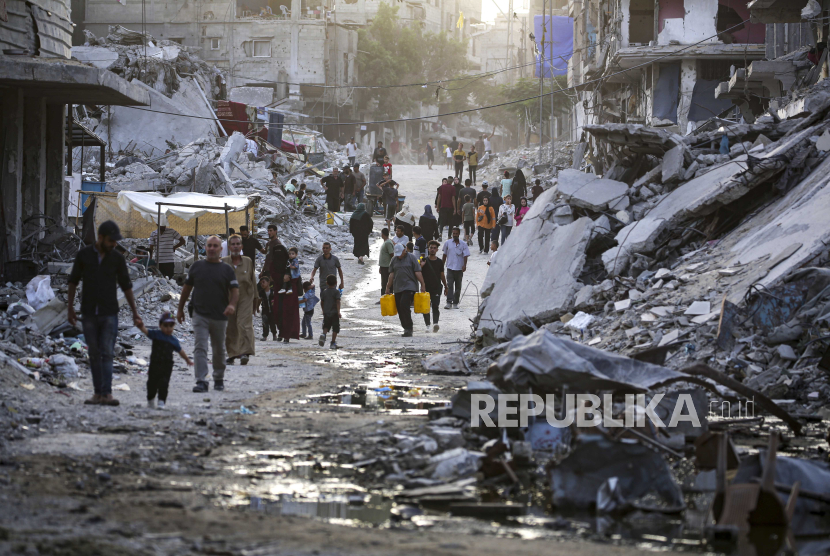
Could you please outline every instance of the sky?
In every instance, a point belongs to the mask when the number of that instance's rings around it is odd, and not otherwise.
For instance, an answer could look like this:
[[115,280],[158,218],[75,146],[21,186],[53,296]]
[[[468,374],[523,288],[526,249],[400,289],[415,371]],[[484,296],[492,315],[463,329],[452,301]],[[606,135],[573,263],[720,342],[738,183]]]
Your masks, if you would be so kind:
[[[506,14],[510,0],[482,0],[482,20],[485,21],[490,22],[494,21],[496,16],[499,12],[496,3]],[[514,0],[514,11],[522,11],[526,12],[528,10],[529,0]]]

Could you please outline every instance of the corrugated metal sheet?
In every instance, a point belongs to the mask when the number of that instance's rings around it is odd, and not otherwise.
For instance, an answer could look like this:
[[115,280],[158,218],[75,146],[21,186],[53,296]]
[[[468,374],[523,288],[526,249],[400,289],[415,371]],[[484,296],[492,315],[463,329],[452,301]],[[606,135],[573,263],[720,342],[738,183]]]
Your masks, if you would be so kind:
[[70,1],[58,0],[29,0],[28,3],[38,7],[56,16],[65,21],[71,22],[71,5]]
[[36,25],[40,47],[38,55],[44,57],[55,57],[69,59],[71,55],[71,44],[73,27],[70,20],[63,19],[55,12],[50,12],[32,4],[32,12]]
[[0,48],[4,49],[27,49],[34,55],[36,42],[34,23],[29,9],[25,2],[18,0],[7,0],[6,7],[8,21],[4,22],[0,22]]

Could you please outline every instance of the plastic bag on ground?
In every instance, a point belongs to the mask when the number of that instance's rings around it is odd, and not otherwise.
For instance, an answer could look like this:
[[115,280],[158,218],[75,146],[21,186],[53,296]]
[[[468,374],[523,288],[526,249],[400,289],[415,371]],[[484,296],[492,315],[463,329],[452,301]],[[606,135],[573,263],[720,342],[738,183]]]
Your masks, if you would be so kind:
[[55,372],[61,375],[65,378],[74,378],[78,376],[79,370],[74,358],[63,354],[55,354],[49,358],[49,364],[51,365]]
[[33,278],[26,286],[26,296],[29,303],[35,310],[39,310],[55,297],[54,292],[51,287],[51,276],[47,275],[40,275]]

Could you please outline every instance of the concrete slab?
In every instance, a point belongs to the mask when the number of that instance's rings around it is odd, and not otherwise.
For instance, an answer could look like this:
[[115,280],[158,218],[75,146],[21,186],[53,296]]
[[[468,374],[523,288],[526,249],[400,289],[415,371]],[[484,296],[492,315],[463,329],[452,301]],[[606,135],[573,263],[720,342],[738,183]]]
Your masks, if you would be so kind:
[[663,232],[668,229],[689,219],[709,214],[717,208],[738,198],[749,191],[750,187],[744,180],[731,179],[746,170],[746,156],[744,155],[714,168],[706,174],[686,182],[670,193],[639,220],[624,227],[617,234],[616,239],[619,245],[605,252],[602,256],[607,272],[617,275],[626,264],[621,264],[620,260],[627,259],[631,253],[648,253],[654,250]]
[[[721,260],[726,267],[745,265],[746,271],[736,276],[721,278],[729,281],[728,300],[734,303],[740,303],[749,285],[756,283],[768,287],[777,283],[793,270],[810,262],[830,244],[830,229],[827,225],[827,216],[830,212],[830,158],[827,158],[809,175],[784,196],[736,228],[718,244],[712,252],[713,260]],[[783,254],[790,255],[782,260]]]
[[108,128],[111,132],[112,149],[115,151],[124,149],[131,144],[137,149],[150,156],[160,156],[169,147],[167,141],[183,144],[188,144],[200,138],[216,134],[216,125],[214,121],[191,117],[204,115],[203,108],[204,102],[185,105],[166,96],[134,78],[130,83],[148,94],[149,100],[149,108],[157,112],[117,106],[111,108],[111,126],[105,121],[101,122],[93,131],[101,137],[106,139]]
[[620,181],[599,178],[595,175],[584,173],[569,169],[560,172],[558,176],[558,190],[569,204],[594,211],[606,210],[610,204],[616,203],[628,192],[628,185]]
[[668,184],[680,180],[684,175],[684,155],[686,147],[682,145],[679,145],[666,152],[662,161],[662,184]]
[[82,62],[90,64],[96,68],[105,69],[110,68],[118,59],[120,55],[116,52],[103,47],[89,46],[76,46],[71,48],[71,53],[72,57]]
[[[489,270],[482,287],[482,295],[486,299],[480,314],[479,329],[491,329],[497,338],[503,337],[509,326],[526,326],[528,317],[538,324],[549,322],[559,317],[569,309],[577,292],[584,286],[577,281],[585,262],[585,250],[590,240],[593,224],[590,218],[584,217],[567,226],[558,226],[551,221],[539,217],[547,203],[552,202],[555,192],[548,189],[531,208],[521,226],[515,228],[512,234],[517,236],[510,242],[523,247],[512,257],[508,257],[500,264],[498,257]],[[526,295],[528,291],[539,292],[539,295]],[[516,284],[522,284],[522,288],[516,288]]]

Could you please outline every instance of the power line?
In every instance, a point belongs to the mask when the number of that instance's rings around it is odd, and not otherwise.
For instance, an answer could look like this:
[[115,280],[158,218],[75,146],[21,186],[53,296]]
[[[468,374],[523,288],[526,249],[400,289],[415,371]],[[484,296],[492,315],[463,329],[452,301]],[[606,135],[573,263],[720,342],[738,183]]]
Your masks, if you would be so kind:
[[[570,91],[575,91],[589,84],[600,83],[612,77],[624,74],[636,69],[650,66],[664,59],[675,57],[684,52],[722,34],[751,21],[748,19],[736,25],[685,47],[675,52],[666,54],[644,63],[584,82],[582,84],[521,99],[486,106],[427,116],[363,122],[330,123],[322,122],[307,122],[300,124],[291,124],[285,123],[280,125],[294,127],[321,126],[351,126],[357,123],[364,125],[393,123],[424,120],[474,112],[507,106],[554,95],[560,93],[564,94]],[[231,123],[253,123],[247,120],[230,120],[218,118],[178,114],[132,106],[124,106],[127,108],[171,115],[175,116],[209,120],[218,120]]]

